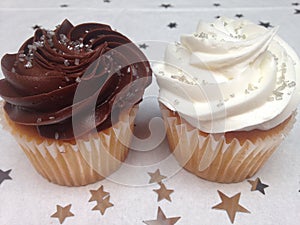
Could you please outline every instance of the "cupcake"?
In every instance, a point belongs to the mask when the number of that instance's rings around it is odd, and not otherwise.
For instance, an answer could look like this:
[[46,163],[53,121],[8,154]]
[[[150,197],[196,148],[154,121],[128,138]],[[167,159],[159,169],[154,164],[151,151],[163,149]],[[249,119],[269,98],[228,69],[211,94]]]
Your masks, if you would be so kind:
[[151,83],[151,71],[148,61],[141,51],[126,37],[120,33],[111,29],[108,25],[97,23],[86,23],[74,26],[67,19],[53,30],[37,29],[32,37],[25,41],[16,54],[5,54],[1,61],[2,70],[5,78],[0,81],[0,95],[3,99],[1,117],[3,126],[12,134],[38,173],[53,183],[69,186],[79,186],[89,184],[105,178],[118,169],[128,154],[128,147],[131,141],[134,119],[145,89]]
[[235,20],[227,18],[221,18],[212,23],[200,22],[195,33],[188,35],[182,35],[179,42],[169,44],[166,50],[164,63],[156,64],[153,68],[160,89],[159,96],[160,106],[166,129],[170,148],[181,166],[192,173],[207,180],[224,183],[239,182],[251,177],[262,167],[270,156],[278,147],[292,127],[295,121],[295,112],[300,99],[300,66],[298,57],[291,47],[276,34],[279,28],[267,29],[245,20]]

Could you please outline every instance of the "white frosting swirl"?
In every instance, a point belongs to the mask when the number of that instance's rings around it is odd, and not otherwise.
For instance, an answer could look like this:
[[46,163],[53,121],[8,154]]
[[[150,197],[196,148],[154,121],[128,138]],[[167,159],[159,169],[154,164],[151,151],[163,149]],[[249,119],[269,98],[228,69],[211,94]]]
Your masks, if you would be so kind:
[[231,131],[259,129],[265,130],[273,128],[287,119],[296,108],[300,100],[300,68],[299,59],[295,52],[282,40],[276,34],[277,28],[269,30],[245,20],[234,20],[226,18],[221,18],[211,24],[200,22],[197,29],[196,33],[189,35],[182,35],[179,43],[170,44],[167,48],[165,54],[165,62],[154,65],[154,69],[160,89],[159,100],[169,108],[180,113],[180,115],[192,125],[207,133],[219,133]]

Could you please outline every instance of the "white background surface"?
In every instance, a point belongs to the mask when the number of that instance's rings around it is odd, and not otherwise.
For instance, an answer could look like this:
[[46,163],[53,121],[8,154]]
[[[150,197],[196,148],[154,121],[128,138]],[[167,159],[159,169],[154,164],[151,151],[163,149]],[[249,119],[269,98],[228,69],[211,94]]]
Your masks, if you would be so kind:
[[[289,136],[261,170],[253,178],[259,177],[264,183],[269,185],[264,196],[259,191],[251,192],[251,185],[246,181],[236,184],[218,184],[202,180],[183,170],[173,173],[176,166],[172,160],[167,164],[160,164],[166,159],[173,159],[169,154],[168,146],[165,141],[152,151],[148,152],[131,151],[126,163],[136,169],[127,172],[123,167],[119,172],[123,177],[122,183],[135,184],[147,184],[150,178],[147,173],[160,168],[162,174],[169,177],[165,182],[167,188],[175,190],[171,196],[172,202],[165,201],[157,202],[157,194],[151,190],[160,188],[157,184],[136,186],[120,184],[113,177],[85,187],[75,188],[62,187],[49,183],[34,171],[26,157],[8,133],[0,128],[0,168],[4,171],[11,169],[12,180],[5,180],[0,186],[0,225],[10,225],[29,224],[34,225],[59,224],[58,219],[49,217],[56,211],[56,205],[65,206],[72,203],[71,211],[76,215],[66,219],[63,225],[92,225],[96,224],[117,225],[142,225],[144,220],[155,220],[158,206],[162,208],[167,217],[182,217],[175,225],[225,225],[231,223],[225,211],[210,209],[220,202],[217,189],[230,197],[241,192],[240,204],[249,210],[252,214],[237,213],[234,224],[241,225],[297,225],[300,220],[300,152],[300,122],[298,113],[298,121]],[[280,26],[278,34],[300,54],[300,14],[293,14],[300,6],[291,5],[297,0],[239,1],[220,0],[212,1],[186,1],[172,0],[134,1],[116,0],[106,3],[101,0],[79,1],[70,1],[0,0],[0,57],[9,52],[16,52],[21,44],[33,34],[32,25],[41,25],[46,28],[53,28],[67,18],[74,24],[93,21],[109,24],[139,44],[148,43],[149,47],[143,51],[147,54],[151,54],[151,41],[177,41],[180,34],[193,32],[199,20],[213,21],[217,15],[233,17],[237,14],[243,14],[245,18],[257,23],[261,22],[269,22],[274,26]],[[155,80],[146,92],[137,123],[137,129],[141,129],[144,120],[159,115],[156,100],[151,96],[158,96]],[[103,216],[98,212],[90,210],[95,206],[94,202],[88,202],[91,190],[99,189],[100,185],[104,185],[104,190],[110,192],[110,199],[114,206],[108,209]],[[177,22],[177,27],[172,29],[167,26],[171,22]],[[173,7],[167,8],[159,7],[163,3],[170,3]],[[212,3],[221,3],[220,7],[215,7]],[[59,6],[67,3],[65,9]]]

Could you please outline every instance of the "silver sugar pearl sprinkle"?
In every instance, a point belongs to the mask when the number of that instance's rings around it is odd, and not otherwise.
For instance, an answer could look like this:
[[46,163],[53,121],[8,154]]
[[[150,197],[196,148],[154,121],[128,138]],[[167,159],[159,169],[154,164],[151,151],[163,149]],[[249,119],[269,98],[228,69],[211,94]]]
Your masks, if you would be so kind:
[[52,31],[48,30],[47,33],[47,35],[48,39],[52,39],[52,37],[53,37],[55,33]]
[[25,65],[26,70],[27,69],[32,68],[33,65],[32,64],[29,60]]
[[79,77],[77,77],[75,81],[78,83],[81,82],[81,78]]
[[225,104],[223,103],[219,103],[218,102],[217,107],[221,107]]
[[71,63],[67,60],[64,60],[64,64],[65,66],[69,66],[70,64]]
[[288,86],[288,87],[292,87],[296,86],[296,83],[297,82],[293,81],[289,83]]
[[37,47],[34,45],[29,45],[27,46],[29,50],[34,51],[32,50],[37,50]]
[[34,41],[33,46],[38,47],[42,47],[44,45],[40,42],[35,42]]
[[60,34],[59,36],[61,41],[63,42],[67,41],[67,38],[65,34]]
[[75,59],[74,63],[75,65],[79,65],[80,64],[80,60],[79,59]]
[[165,75],[163,71],[158,71],[158,74],[162,76],[164,76]]

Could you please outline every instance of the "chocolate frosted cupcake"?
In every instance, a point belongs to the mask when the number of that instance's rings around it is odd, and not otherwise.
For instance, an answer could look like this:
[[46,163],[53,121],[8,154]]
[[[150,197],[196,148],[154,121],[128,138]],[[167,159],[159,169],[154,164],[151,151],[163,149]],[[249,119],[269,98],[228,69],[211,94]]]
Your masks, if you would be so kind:
[[117,170],[126,157],[131,138],[133,122],[137,109],[137,105],[142,99],[144,90],[151,81],[151,72],[149,64],[142,52],[125,36],[113,30],[107,25],[95,23],[87,23],[73,26],[67,19],[54,30],[38,29],[33,36],[24,43],[16,54],[7,54],[2,58],[1,65],[5,79],[0,80],[0,95],[4,99],[3,108],[3,124],[11,132],[38,172],[50,181],[61,185],[74,186],[85,185],[100,180]]

